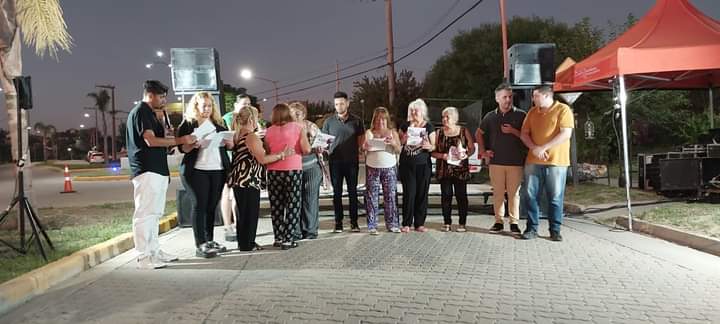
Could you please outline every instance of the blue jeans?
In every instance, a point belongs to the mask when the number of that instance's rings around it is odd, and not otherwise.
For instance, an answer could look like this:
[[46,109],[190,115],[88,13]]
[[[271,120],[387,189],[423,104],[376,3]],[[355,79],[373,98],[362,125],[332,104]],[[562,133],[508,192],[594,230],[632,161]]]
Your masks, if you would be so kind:
[[563,206],[565,185],[567,174],[567,166],[537,165],[539,164],[526,164],[524,171],[524,178],[525,184],[524,191],[524,199],[528,215],[526,231],[538,231],[539,219],[539,211],[540,199],[542,190],[545,190],[548,208],[547,212],[547,216],[550,226],[550,232],[559,233],[563,218]]

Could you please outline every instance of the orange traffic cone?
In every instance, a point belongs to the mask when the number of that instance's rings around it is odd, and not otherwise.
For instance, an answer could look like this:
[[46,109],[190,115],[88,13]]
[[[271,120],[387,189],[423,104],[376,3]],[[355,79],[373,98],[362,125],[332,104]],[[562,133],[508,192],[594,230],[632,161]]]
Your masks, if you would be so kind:
[[71,178],[68,166],[66,165],[65,164],[64,173],[64,189],[61,193],[74,193],[77,192],[73,190],[72,185]]

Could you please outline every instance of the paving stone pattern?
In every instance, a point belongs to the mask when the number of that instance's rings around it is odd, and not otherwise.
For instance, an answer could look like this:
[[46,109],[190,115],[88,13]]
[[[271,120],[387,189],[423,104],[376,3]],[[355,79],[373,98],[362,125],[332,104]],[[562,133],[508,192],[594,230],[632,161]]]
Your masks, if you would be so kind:
[[[230,252],[217,259],[191,259],[192,251],[184,241],[175,251],[187,257],[166,270],[138,271],[131,262],[80,287],[69,287],[37,300],[38,308],[31,308],[35,300],[0,319],[4,323],[288,323],[689,323],[720,323],[720,273],[695,271],[569,227],[564,228],[564,243],[552,242],[545,238],[528,241],[518,240],[509,235],[488,235],[485,229],[492,223],[491,217],[472,217],[469,233],[444,233],[437,231],[439,224],[432,224],[429,233],[394,234],[383,232],[378,236],[359,234],[322,234],[320,239],[302,242],[299,248],[283,251],[270,247],[259,253]],[[176,240],[191,239],[180,234]]]

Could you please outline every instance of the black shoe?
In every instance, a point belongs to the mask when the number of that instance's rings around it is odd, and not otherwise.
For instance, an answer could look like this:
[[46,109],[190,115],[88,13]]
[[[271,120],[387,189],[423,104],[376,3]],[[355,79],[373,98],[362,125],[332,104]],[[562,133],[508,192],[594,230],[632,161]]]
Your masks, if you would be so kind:
[[296,242],[290,242],[286,243],[282,243],[281,249],[283,250],[287,250],[291,248],[295,248],[299,246],[300,245]]
[[550,232],[550,240],[552,241],[559,242],[563,241],[563,239],[562,235],[558,232]]
[[360,229],[358,225],[356,224],[352,224],[351,227],[351,232],[360,232]]
[[503,231],[504,229],[504,224],[502,223],[495,223],[489,230],[490,233],[499,233]]
[[526,230],[521,236],[522,239],[527,240],[534,239],[538,237],[538,235],[536,231],[528,230]]
[[511,234],[517,235],[521,235],[521,231],[518,225],[519,224],[510,224],[510,230]]
[[220,253],[222,253],[227,252],[227,248],[224,246],[214,241],[210,241],[206,243],[209,247],[216,250]]
[[334,228],[333,233],[342,233],[343,231],[343,225],[341,224],[336,224],[335,226],[335,230]]
[[217,256],[217,252],[216,250],[209,247],[207,243],[203,243],[197,248],[195,253],[196,257],[209,258],[211,258]]
[[280,247],[282,246],[282,242],[276,241],[273,243],[273,247]]

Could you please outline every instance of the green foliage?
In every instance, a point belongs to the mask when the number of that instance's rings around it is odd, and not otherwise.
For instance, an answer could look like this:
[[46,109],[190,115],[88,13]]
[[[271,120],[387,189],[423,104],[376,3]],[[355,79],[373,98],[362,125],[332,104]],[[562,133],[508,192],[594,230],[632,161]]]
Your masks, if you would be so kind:
[[387,76],[383,76],[370,78],[365,75],[360,81],[355,81],[350,105],[351,111],[362,118],[367,126],[373,114],[374,109],[381,106],[388,108],[391,114],[396,119],[403,119],[406,117],[408,104],[412,101],[423,96],[424,92],[424,85],[414,77],[412,72],[407,70],[403,70],[396,77],[396,86],[394,107],[390,107],[387,95],[388,91]]
[[307,119],[314,122],[324,117],[325,115],[333,113],[334,111],[333,103],[329,101],[319,100],[321,101],[309,101],[306,103],[307,113]]

